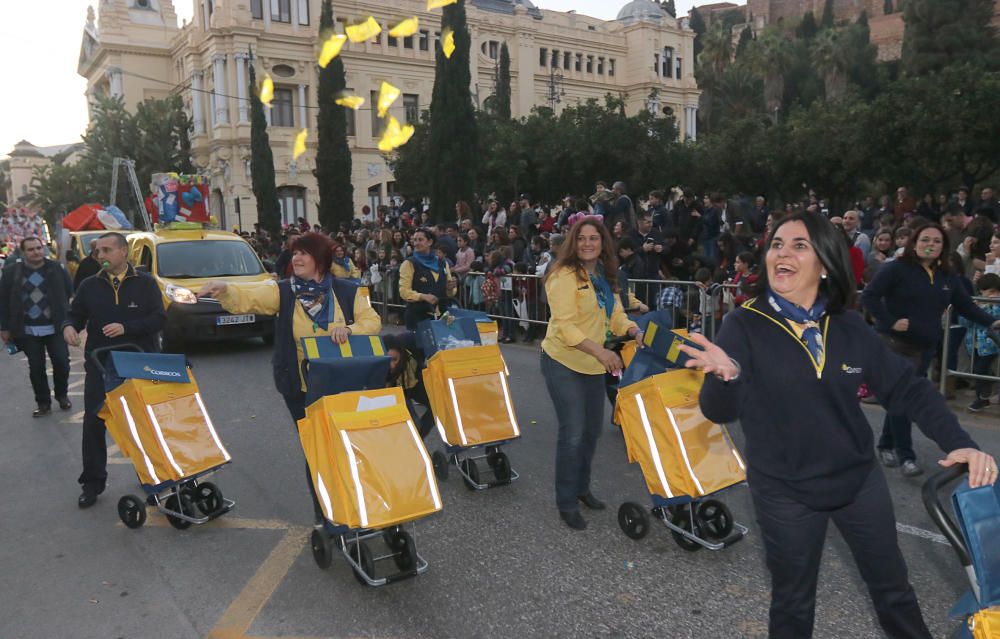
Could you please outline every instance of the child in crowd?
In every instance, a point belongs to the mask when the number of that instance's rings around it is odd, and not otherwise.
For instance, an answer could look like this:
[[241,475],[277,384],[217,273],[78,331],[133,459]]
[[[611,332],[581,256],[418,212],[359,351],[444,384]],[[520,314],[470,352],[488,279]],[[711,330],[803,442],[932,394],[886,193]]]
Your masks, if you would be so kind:
[[[965,340],[967,350],[973,358],[973,374],[991,376],[997,376],[996,364],[1000,348],[989,336],[985,327],[970,326]],[[996,302],[979,302],[980,306],[995,318],[1000,319],[1000,274],[986,273],[979,277],[976,285],[979,296],[990,298]],[[978,412],[988,407],[993,390],[993,382],[982,380],[975,380],[976,399],[967,408],[972,412]]]

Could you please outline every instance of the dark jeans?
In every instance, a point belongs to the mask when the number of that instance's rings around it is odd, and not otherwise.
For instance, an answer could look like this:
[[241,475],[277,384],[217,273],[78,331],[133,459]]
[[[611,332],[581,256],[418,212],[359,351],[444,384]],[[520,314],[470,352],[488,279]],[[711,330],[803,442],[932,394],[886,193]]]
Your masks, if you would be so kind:
[[[912,421],[904,414],[892,414],[887,412],[884,419],[882,433],[877,446],[881,450],[895,450],[899,463],[909,460],[915,461],[916,457],[912,444]],[[916,370],[919,376],[926,377],[929,365],[935,354],[935,349],[931,348],[920,351],[901,351],[890,342],[890,346],[899,355],[909,360]]]
[[17,344],[24,351],[29,363],[29,375],[36,402],[39,406],[51,405],[51,395],[46,372],[46,351],[52,363],[54,392],[57,398],[62,398],[67,396],[68,379],[70,367],[68,347],[61,334],[57,333],[49,336],[39,337],[28,335],[18,338]]
[[953,326],[949,328],[950,333],[949,338],[949,347],[946,356],[946,364],[949,370],[957,370],[958,362],[958,353],[963,344],[965,336],[967,332],[967,327],[963,326]]
[[541,356],[541,370],[556,413],[559,425],[556,455],[556,499],[558,510],[569,513],[578,509],[577,498],[590,492],[591,466],[603,425],[605,394],[604,374],[590,375],[578,373],[559,363],[543,352]]
[[[300,392],[293,397],[283,397],[290,414],[293,419],[296,430],[298,433],[298,421],[305,418],[305,400],[306,396],[304,392]],[[306,463],[305,471],[307,478],[307,483],[314,509],[314,514],[315,522],[319,523],[324,521],[324,515],[319,503],[308,464]]]
[[908,580],[907,569],[897,542],[897,532],[890,494],[881,468],[874,468],[852,503],[832,511],[816,511],[772,489],[749,484],[765,549],[766,561],[772,583],[769,632],[770,639],[807,639],[812,636],[818,576],[828,523],[832,519],[848,546],[867,586],[880,624],[887,635],[894,639],[929,639],[931,635],[922,618],[916,596]]
[[[979,375],[995,375],[995,366],[998,356],[997,354],[989,355],[980,355],[977,353],[973,366],[973,373]],[[981,380],[976,380],[975,386],[977,398],[983,399],[987,399],[992,395],[993,389],[993,382]]]
[[82,437],[82,454],[83,470],[78,480],[85,490],[102,492],[105,486],[107,477],[107,450],[105,422],[97,416],[105,401],[105,390],[103,377],[91,361],[85,361],[84,410]]

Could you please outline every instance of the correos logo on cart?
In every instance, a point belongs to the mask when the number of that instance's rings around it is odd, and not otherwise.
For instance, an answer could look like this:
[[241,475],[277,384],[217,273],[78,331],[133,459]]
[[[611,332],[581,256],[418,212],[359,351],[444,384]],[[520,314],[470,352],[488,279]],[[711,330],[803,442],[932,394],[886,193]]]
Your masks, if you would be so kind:
[[149,366],[145,366],[143,370],[154,375],[157,375],[167,377],[175,377],[179,378],[182,377],[182,374],[176,371],[166,371],[154,369]]

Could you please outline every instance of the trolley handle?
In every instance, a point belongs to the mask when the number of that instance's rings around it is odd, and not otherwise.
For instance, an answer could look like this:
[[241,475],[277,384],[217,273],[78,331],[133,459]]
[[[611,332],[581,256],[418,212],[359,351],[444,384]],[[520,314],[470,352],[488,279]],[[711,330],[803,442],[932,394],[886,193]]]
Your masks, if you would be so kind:
[[621,336],[613,336],[607,339],[604,344],[604,348],[610,350],[615,350],[626,343],[634,340],[634,338],[627,335]]
[[106,369],[101,360],[101,356],[105,353],[113,351],[129,351],[143,353],[143,349],[136,344],[132,343],[125,343],[125,344],[105,346],[96,348],[88,352],[87,356],[103,377],[106,373]]
[[948,541],[956,553],[962,566],[967,569],[972,563],[968,548],[957,525],[940,500],[940,492],[948,485],[959,479],[968,473],[968,464],[956,464],[932,474],[923,485],[922,494],[923,501],[929,515]]

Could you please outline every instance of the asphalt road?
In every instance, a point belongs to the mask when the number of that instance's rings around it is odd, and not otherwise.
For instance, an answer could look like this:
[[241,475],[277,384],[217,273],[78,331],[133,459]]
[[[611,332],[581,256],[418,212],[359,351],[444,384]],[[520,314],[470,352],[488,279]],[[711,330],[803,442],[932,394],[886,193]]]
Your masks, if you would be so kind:
[[[179,532],[156,514],[137,532],[121,526],[115,510],[118,496],[139,491],[131,465],[112,449],[109,486],[95,507],[81,512],[77,506],[83,380],[78,352],[73,352],[72,411],[35,420],[26,363],[21,356],[0,358],[0,388],[4,388],[0,458],[0,639],[40,638],[349,637],[765,637],[769,587],[746,487],[735,488],[722,497],[752,532],[744,542],[718,553],[682,551],[661,526],[639,543],[624,537],[614,514],[621,501],[648,499],[639,469],[627,463],[622,439],[609,424],[595,459],[594,492],[612,507],[587,516],[591,525],[586,532],[571,532],[557,519],[553,488],[554,414],[539,371],[537,347],[515,345],[504,348],[523,437],[507,450],[520,479],[511,486],[478,493],[469,492],[454,475],[441,488],[444,512],[417,523],[417,549],[431,565],[427,574],[380,589],[362,588],[339,557],[325,573],[315,566],[307,542],[311,517],[300,448],[288,415],[272,385],[268,347],[247,342],[201,347],[191,356],[205,402],[234,462],[214,479],[238,505],[232,513],[212,524]],[[928,623],[937,637],[953,628],[946,613],[968,586],[953,552],[937,537],[920,501],[920,482],[888,472],[901,528],[900,542]],[[816,637],[881,637],[864,586],[839,535],[831,530],[821,575]],[[967,425],[983,447],[1000,452],[1000,422],[994,414]],[[918,454],[928,467],[937,456],[931,443],[918,435]],[[869,412],[874,424],[882,420],[877,407]],[[440,446],[432,433],[429,447]]]

